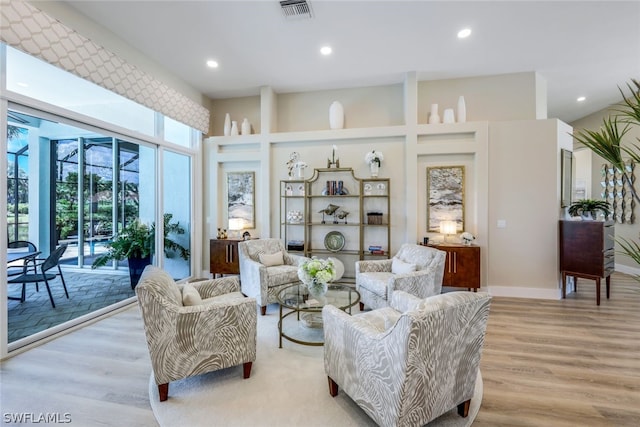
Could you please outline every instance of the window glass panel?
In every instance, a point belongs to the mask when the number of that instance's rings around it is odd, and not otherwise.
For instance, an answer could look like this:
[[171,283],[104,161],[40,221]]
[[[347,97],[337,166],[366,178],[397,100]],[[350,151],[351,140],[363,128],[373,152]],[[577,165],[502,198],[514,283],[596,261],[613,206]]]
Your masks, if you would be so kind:
[[[168,238],[186,250],[190,250],[191,218],[191,161],[189,156],[164,150],[164,198],[165,232]],[[165,251],[167,255],[164,261],[164,268],[176,279],[188,277],[191,272],[190,257],[186,260],[181,257],[181,251]],[[182,234],[170,230],[179,229],[184,230]],[[167,218],[171,218],[168,225]]]
[[165,116],[164,119],[164,139],[170,142],[186,147],[190,147],[190,142],[191,128],[188,126]]

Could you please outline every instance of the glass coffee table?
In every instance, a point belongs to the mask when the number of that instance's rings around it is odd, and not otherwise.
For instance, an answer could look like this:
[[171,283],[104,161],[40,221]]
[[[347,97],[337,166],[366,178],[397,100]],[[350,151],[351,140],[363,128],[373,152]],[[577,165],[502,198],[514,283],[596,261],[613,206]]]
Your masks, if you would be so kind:
[[[305,285],[300,282],[283,288],[277,295],[277,299],[280,305],[278,326],[279,332],[279,347],[282,348],[282,338],[298,344],[313,346],[322,346],[324,342],[324,335],[322,319],[322,308],[326,305],[332,305],[351,314],[351,307],[355,306],[360,300],[360,294],[354,287],[347,284],[333,283],[328,284],[328,290],[325,296],[326,302],[320,301],[310,296]],[[290,310],[285,312],[285,308]]]

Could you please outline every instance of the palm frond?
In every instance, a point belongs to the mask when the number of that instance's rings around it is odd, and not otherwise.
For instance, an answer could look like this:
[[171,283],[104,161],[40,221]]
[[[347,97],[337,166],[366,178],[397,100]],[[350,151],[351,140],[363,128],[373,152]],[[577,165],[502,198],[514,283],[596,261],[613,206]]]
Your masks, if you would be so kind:
[[597,131],[585,129],[578,131],[573,134],[575,140],[588,148],[618,169],[624,170],[624,162],[621,152],[622,139],[629,130],[629,124],[620,127],[617,116],[604,118],[602,127]]
[[[636,242],[631,241],[624,238],[619,238],[615,240],[622,249],[621,251],[618,251],[618,253],[628,256],[638,264],[640,264],[640,245]],[[640,281],[640,275],[635,275],[633,279]]]
[[620,114],[621,120],[626,123],[632,123],[640,125],[640,81],[635,79],[631,79],[631,83],[627,83],[627,87],[631,93],[631,95],[627,97],[622,88],[618,87],[623,99],[623,103],[621,104],[621,108],[615,110]]

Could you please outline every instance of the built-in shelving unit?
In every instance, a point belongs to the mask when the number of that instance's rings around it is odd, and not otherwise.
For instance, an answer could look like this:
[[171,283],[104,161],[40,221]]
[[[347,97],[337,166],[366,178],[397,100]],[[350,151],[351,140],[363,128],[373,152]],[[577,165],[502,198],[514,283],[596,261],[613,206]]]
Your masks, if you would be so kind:
[[[355,261],[373,257],[389,257],[391,240],[390,185],[390,178],[357,178],[352,168],[315,168],[312,177],[307,180],[280,180],[280,237],[284,240],[288,250],[302,252],[305,256],[332,257],[340,259],[347,266],[354,265]],[[348,270],[347,279],[353,279],[353,271]]]

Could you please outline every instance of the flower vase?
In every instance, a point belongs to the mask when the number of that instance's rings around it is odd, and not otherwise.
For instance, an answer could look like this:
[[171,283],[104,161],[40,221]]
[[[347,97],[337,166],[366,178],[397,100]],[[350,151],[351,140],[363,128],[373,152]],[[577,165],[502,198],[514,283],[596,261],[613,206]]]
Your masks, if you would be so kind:
[[328,284],[325,282],[320,282],[314,279],[310,282],[306,283],[307,288],[309,292],[310,297],[316,300],[323,305],[326,303],[326,295],[328,288]]
[[371,177],[373,177],[374,178],[378,176],[379,170],[380,165],[375,161],[370,163],[370,169]]
[[237,126],[237,121],[232,121],[230,132],[230,135],[234,136],[239,135],[238,124]]

